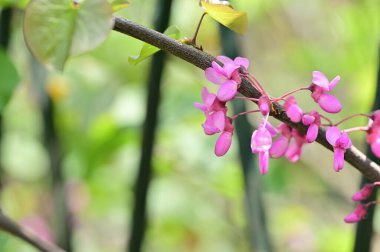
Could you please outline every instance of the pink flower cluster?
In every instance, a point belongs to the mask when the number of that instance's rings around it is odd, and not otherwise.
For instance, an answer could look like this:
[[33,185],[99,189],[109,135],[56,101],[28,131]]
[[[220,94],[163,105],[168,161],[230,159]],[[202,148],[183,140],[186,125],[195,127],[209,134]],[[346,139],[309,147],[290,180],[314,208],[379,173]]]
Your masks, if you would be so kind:
[[216,142],[215,149],[215,154],[218,156],[224,156],[229,149],[231,145],[234,128],[232,124],[232,119],[227,116],[227,111],[226,102],[234,98],[240,85],[241,81],[239,73],[240,69],[244,71],[248,68],[249,64],[248,59],[237,57],[234,61],[224,56],[218,56],[217,60],[224,64],[222,68],[216,61],[212,62],[212,67],[206,69],[205,74],[207,79],[215,84],[220,85],[217,94],[210,93],[207,88],[203,88],[202,93],[202,98],[203,104],[199,103],[194,103],[195,107],[203,111],[206,117],[206,120],[203,126],[205,134],[210,135],[221,133]]
[[[355,223],[360,221],[364,219],[367,213],[367,208],[371,205],[377,204],[380,202],[376,201],[372,201],[364,204],[360,204],[356,207],[354,211],[345,217],[344,220],[347,223]],[[380,182],[376,182],[369,184],[365,184],[361,190],[357,192],[352,196],[352,200],[358,202],[364,201],[370,197],[375,187],[376,187],[380,186]]]
[[[206,118],[202,125],[206,135],[220,134],[215,145],[215,154],[220,157],[226,154],[231,145],[234,128],[232,123],[240,115],[257,112],[261,112],[263,118],[260,124],[251,137],[251,152],[259,155],[259,166],[262,174],[266,174],[268,170],[269,157],[276,158],[285,157],[291,162],[296,162],[300,159],[303,146],[315,141],[318,137],[320,127],[327,127],[325,138],[334,149],[334,158],[333,167],[338,172],[344,168],[344,154],[353,145],[348,134],[357,131],[367,131],[367,140],[374,154],[380,158],[380,110],[374,112],[370,115],[359,114],[348,117],[335,124],[329,119],[315,110],[308,112],[303,112],[292,94],[302,90],[307,90],[311,92],[311,97],[323,111],[330,113],[337,113],[341,111],[342,106],[337,98],[329,94],[341,79],[338,75],[330,82],[324,74],[318,71],[313,71],[311,84],[307,87],[300,88],[287,93],[277,98],[272,98],[254,76],[248,73],[249,61],[245,58],[238,57],[233,60],[225,56],[218,56],[211,66],[205,70],[206,79],[219,86],[216,94],[209,92],[207,88],[202,88],[202,103],[195,103],[195,107],[203,111]],[[243,77],[262,95],[258,99],[239,97],[257,102],[258,110],[247,111],[231,117],[227,115],[228,109],[226,104],[236,96]],[[302,133],[282,122],[278,127],[273,127],[268,120],[269,114],[274,113],[272,103],[281,101],[290,122],[303,124],[307,129],[306,134]],[[369,117],[368,127],[359,127],[345,130],[341,130],[336,126],[358,115]],[[365,205],[359,205],[355,211],[344,220],[347,222],[355,222],[364,218],[369,203]],[[373,185],[368,185],[359,192],[352,198],[361,200],[372,192]],[[321,120],[325,120],[329,123],[323,124]]]

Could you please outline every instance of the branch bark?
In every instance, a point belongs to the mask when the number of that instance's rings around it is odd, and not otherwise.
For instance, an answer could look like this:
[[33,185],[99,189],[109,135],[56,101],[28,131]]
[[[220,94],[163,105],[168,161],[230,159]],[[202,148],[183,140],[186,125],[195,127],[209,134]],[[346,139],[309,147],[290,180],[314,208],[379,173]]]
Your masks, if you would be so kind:
[[[130,36],[155,46],[204,70],[208,67],[210,67],[215,58],[210,55],[191,46],[182,43],[176,40],[170,38],[163,34],[145,27],[123,18],[115,17],[114,20],[115,24],[113,29],[119,32]],[[368,179],[372,181],[380,181],[380,166],[371,160],[364,154],[355,147],[353,146],[345,152],[345,160],[349,163],[365,176]],[[302,123],[292,123],[286,114],[282,106],[277,103],[273,104],[275,112],[270,114],[275,118],[295,128],[301,132],[305,133],[307,129]],[[257,90],[253,88],[247,80],[243,78],[239,91],[244,96],[258,99],[261,95]],[[317,139],[316,141],[329,150],[333,150],[332,146],[327,141],[325,137],[325,130],[320,127]]]
[[53,244],[47,242],[41,239],[28,229],[18,224],[5,215],[0,211],[0,229],[21,239],[38,249],[43,252],[65,252],[65,251]]

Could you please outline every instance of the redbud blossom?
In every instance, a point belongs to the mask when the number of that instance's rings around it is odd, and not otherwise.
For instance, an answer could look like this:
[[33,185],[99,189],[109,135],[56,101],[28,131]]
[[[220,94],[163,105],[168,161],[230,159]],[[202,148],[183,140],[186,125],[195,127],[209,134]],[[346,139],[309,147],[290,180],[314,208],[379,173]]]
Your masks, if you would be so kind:
[[227,109],[224,102],[221,102],[221,101],[217,99],[216,95],[212,93],[211,94],[205,86],[202,90],[202,98],[203,104],[197,102],[195,103],[194,104],[195,107],[203,111],[204,111],[205,115],[207,115],[213,112],[218,111],[227,111]]
[[268,97],[269,96],[261,96],[258,101],[258,103],[259,109],[263,116],[265,116],[269,114],[270,110],[270,101]]
[[271,147],[269,152],[271,157],[276,158],[282,157],[286,152],[288,148],[291,138],[292,138],[291,129],[287,124],[283,123],[281,123],[278,127],[278,129],[281,135],[278,139],[274,141]]
[[295,129],[292,129],[291,133],[292,135],[293,140],[290,144],[285,154],[286,158],[291,162],[296,162],[299,160],[302,153],[302,148],[305,143],[307,143],[305,135],[300,133]]
[[203,111],[206,117],[206,120],[204,124],[202,124],[205,134],[212,135],[218,133],[222,133],[217,140],[215,147],[215,154],[218,156],[223,156],[229,149],[231,145],[233,132],[234,128],[231,123],[231,118],[227,117],[227,108],[225,102],[220,101],[215,94],[209,92],[206,88],[202,88],[202,98],[203,104],[199,103],[195,103],[194,106],[199,109]]
[[231,145],[232,141],[233,132],[234,128],[232,124],[231,123],[231,119],[227,117],[225,123],[225,127],[222,133],[217,140],[214,151],[216,156],[220,156],[218,157],[225,155],[228,151]]
[[360,221],[366,216],[367,212],[367,207],[364,205],[358,205],[355,209],[353,213],[351,213],[343,219],[347,223],[356,223]]
[[251,147],[252,153],[258,153],[259,155],[259,165],[261,173],[264,175],[266,174],[268,170],[269,154],[269,150],[271,146],[272,142],[272,137],[270,133],[266,128],[267,127],[259,127],[258,129],[253,132],[251,139]]
[[321,108],[325,111],[331,113],[336,113],[341,112],[342,106],[337,98],[331,95],[325,93],[331,91],[340,80],[340,76],[336,76],[330,83],[326,76],[322,73],[318,71],[313,71],[313,78],[312,83],[309,88],[312,92],[312,97],[316,103],[318,103]]
[[352,146],[352,143],[347,133],[345,132],[341,133],[339,129],[334,126],[327,129],[326,136],[327,141],[333,146],[334,150],[334,167],[335,171],[339,172],[344,166],[344,154],[346,150]]
[[215,59],[223,63],[223,67],[218,64],[217,62],[213,61],[211,66],[205,70],[205,75],[207,79],[215,84],[220,85],[220,87],[217,93],[218,100],[225,102],[231,100],[236,94],[241,82],[241,79],[239,75],[239,68],[247,69],[249,65],[248,59],[237,57],[234,61],[225,56],[219,56]]
[[357,192],[352,196],[352,200],[357,201],[362,201],[368,198],[372,193],[374,188],[374,184],[365,184],[361,190]]
[[206,116],[206,120],[204,124],[202,124],[205,134],[210,135],[211,135],[222,132],[224,129],[225,125],[226,117],[225,113],[221,111],[218,111]]
[[310,143],[315,141],[318,135],[318,131],[320,124],[321,126],[321,121],[319,113],[316,111],[312,111],[307,114],[304,115],[302,119],[302,123],[306,126],[309,126],[307,132],[306,136],[306,140]]
[[369,128],[367,135],[367,141],[368,143],[371,147],[372,152],[379,158],[380,158],[380,110],[376,110],[373,114],[372,118],[370,119]]
[[289,117],[291,121],[296,123],[301,121],[303,113],[301,108],[298,105],[294,97],[292,96],[291,96],[286,99],[284,104],[284,108],[288,117]]

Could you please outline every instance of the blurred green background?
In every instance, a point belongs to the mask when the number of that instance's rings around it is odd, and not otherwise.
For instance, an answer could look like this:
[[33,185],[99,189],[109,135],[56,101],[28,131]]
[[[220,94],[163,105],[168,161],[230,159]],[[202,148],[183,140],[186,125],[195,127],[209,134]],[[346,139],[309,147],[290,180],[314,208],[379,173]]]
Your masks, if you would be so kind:
[[[22,9],[15,8],[12,23],[12,30],[8,53],[17,67],[21,80],[3,114],[3,132],[1,142],[1,159],[3,188],[1,192],[1,209],[12,218],[29,225],[42,234],[51,236],[52,206],[48,155],[45,151],[43,121],[40,106],[48,94],[54,102],[56,110],[54,116],[63,153],[62,164],[70,210],[74,217],[73,248],[79,252],[123,251],[127,240],[133,204],[133,187],[140,154],[142,125],[145,111],[146,82],[149,72],[149,59],[134,67],[128,63],[128,57],[138,54],[143,42],[115,32],[96,50],[69,60],[63,73],[46,72],[46,81],[33,76],[33,71],[45,72],[32,58],[25,45],[22,30]],[[215,90],[215,86],[207,82],[202,71],[170,55],[163,79],[158,131],[153,157],[154,175],[149,193],[149,223],[143,251],[165,252],[184,251],[211,252],[250,251],[246,233],[247,225],[244,206],[244,189],[236,138],[229,153],[221,158],[214,157],[213,150],[216,136],[205,136],[201,127],[204,117],[192,104],[199,100],[202,86]],[[249,19],[248,33],[239,37],[242,55],[251,61],[250,70],[273,96],[278,96],[287,91],[310,83],[312,70],[322,71],[331,79],[338,74],[343,78],[333,92],[345,106],[342,113],[330,117],[335,121],[354,113],[369,112],[373,102],[376,80],[380,31],[380,2],[376,0],[269,0],[241,0],[232,2],[236,9],[246,11]],[[329,252],[350,251],[353,245],[354,226],[343,223],[343,218],[355,207],[349,198],[358,188],[360,174],[347,163],[340,173],[333,172],[333,154],[317,144],[305,146],[300,162],[292,165],[283,159],[271,160],[268,174],[260,177],[268,227],[274,251],[322,251]],[[176,25],[184,36],[191,37],[202,13],[197,0],[178,0],[174,2],[170,23]],[[129,7],[117,14],[151,28],[157,2],[150,0],[139,1],[133,0]],[[206,51],[215,56],[221,54],[218,23],[206,16],[197,41]],[[31,252],[35,250],[24,242],[0,232],[0,251]],[[295,95],[305,111],[315,108],[309,96],[302,93]],[[352,136],[355,146],[364,149],[364,134],[357,133]],[[346,123],[345,128],[366,124],[366,120],[360,118]],[[375,235],[373,251],[380,251],[380,235]],[[375,216],[375,232],[380,232],[380,216]],[[254,126],[261,117],[252,114],[249,119]]]

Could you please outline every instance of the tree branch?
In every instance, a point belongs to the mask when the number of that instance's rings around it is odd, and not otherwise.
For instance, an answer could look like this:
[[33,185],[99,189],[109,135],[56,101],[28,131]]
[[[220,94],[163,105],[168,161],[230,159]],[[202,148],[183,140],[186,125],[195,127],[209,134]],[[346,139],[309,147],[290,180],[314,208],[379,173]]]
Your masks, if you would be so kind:
[[65,251],[53,244],[47,242],[41,239],[28,229],[18,224],[6,216],[0,211],[0,229],[21,239],[38,249],[43,252],[65,252]]
[[[126,19],[115,16],[114,21],[115,21],[114,30],[130,36],[155,46],[184,60],[204,70],[208,67],[210,67],[215,58],[210,55],[191,46],[182,43],[158,32],[144,27]],[[362,173],[367,178],[372,181],[380,181],[380,166],[371,160],[364,154],[355,147],[353,146],[345,152],[345,160]],[[275,112],[270,115],[294,128],[295,128],[301,132],[305,133],[307,129],[302,123],[292,123],[279,103],[273,103]],[[247,80],[243,78],[239,91],[244,96],[258,99],[261,95],[257,90],[253,88]],[[325,137],[325,130],[321,127],[319,130],[318,137],[316,141],[328,149],[333,150],[332,146],[327,141]]]

